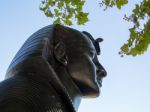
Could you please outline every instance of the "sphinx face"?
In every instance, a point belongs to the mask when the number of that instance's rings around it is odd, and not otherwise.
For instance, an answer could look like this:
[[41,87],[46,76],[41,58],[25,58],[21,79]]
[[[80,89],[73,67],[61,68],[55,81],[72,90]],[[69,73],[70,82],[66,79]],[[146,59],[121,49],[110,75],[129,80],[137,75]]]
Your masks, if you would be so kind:
[[100,64],[98,60],[96,51],[94,46],[91,40],[84,36],[81,41],[78,41],[78,45],[71,45],[75,47],[71,49],[72,51],[72,52],[68,54],[68,69],[69,73],[71,76],[73,80],[81,92],[82,96],[85,97],[95,97],[99,96],[100,92],[100,88],[102,85],[102,79],[105,75],[106,77],[106,72],[102,65]]

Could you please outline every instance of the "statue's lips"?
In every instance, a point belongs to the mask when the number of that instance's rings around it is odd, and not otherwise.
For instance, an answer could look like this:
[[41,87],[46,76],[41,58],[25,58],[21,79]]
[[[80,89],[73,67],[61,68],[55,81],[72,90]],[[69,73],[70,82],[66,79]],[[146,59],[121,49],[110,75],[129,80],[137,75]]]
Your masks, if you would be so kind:
[[99,87],[102,87],[102,83],[103,79],[106,75],[107,73],[103,70],[97,70],[97,82],[99,85]]
[[101,80],[98,76],[97,78],[97,81],[99,85],[99,87],[102,87],[102,78]]

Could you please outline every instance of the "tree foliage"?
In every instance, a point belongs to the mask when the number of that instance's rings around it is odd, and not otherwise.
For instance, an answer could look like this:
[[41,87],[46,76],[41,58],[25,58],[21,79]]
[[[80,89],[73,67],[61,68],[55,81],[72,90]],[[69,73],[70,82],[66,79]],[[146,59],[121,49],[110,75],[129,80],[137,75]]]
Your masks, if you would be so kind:
[[126,44],[124,44],[121,48],[122,51],[119,53],[123,54],[123,53],[125,54],[134,56],[143,54],[146,50],[147,52],[148,47],[150,43],[150,0],[143,0],[140,4],[136,4],[135,7],[132,12],[133,12],[132,15],[131,15],[128,17],[125,15],[124,19],[128,21],[133,23],[133,28],[132,26],[129,30],[130,32],[130,36]]
[[75,19],[76,20],[78,25],[82,25],[88,21],[88,13],[83,11],[83,7],[85,2],[85,0],[43,0],[41,4],[40,10],[44,12],[47,17],[55,18],[54,19],[54,24],[61,24],[72,25],[73,23],[73,19]]
[[[147,50],[150,43],[150,0],[144,0],[141,2],[136,4],[132,11],[132,14],[128,16],[126,14],[124,17],[125,20],[133,23],[133,27],[129,28],[130,36],[126,43],[121,47],[121,51],[119,53],[122,57],[125,53],[125,55],[130,55],[135,56],[143,54]],[[72,21],[75,19],[78,25],[82,25],[88,22],[88,13],[82,10],[85,3],[85,0],[43,0],[41,3],[41,5],[40,10],[44,12],[46,16],[54,19],[54,24],[59,24],[72,25],[73,23]],[[104,8],[106,11],[107,9],[115,6],[120,10],[121,10],[121,7],[128,4],[128,0],[102,0],[100,4],[101,7],[105,7]]]

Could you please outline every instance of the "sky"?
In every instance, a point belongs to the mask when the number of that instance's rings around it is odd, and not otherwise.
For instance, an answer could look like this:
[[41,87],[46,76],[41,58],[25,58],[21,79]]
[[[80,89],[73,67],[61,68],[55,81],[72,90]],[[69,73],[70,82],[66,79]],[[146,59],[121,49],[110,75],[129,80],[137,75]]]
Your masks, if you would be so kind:
[[[101,89],[101,94],[98,98],[92,99],[83,99],[80,105],[78,112],[150,112],[150,106],[149,108],[150,100],[150,72],[149,74],[150,60],[149,61],[150,52],[148,51],[143,55],[135,57],[129,56],[125,56],[122,59],[118,53],[120,51],[120,47],[126,42],[129,36],[129,32],[128,29],[133,25],[123,20],[123,16],[130,13],[135,3],[136,3],[140,0],[129,0],[128,6],[124,6],[120,12],[116,8],[108,9],[107,11],[103,11],[103,9],[98,6],[99,0],[85,0],[87,1],[84,8],[85,10],[90,12],[89,19],[91,20],[86,24],[82,26],[75,25],[71,26],[71,27],[81,31],[87,31],[95,37],[101,37],[105,40],[101,45],[101,49],[102,53],[99,57],[100,62],[105,68],[107,72],[107,77],[103,81],[103,85]],[[28,37],[39,29],[45,26],[52,24],[52,20],[46,17],[39,9],[40,1],[30,0],[1,0],[0,3],[0,80],[3,80],[7,69],[11,61],[17,52],[24,42]]]

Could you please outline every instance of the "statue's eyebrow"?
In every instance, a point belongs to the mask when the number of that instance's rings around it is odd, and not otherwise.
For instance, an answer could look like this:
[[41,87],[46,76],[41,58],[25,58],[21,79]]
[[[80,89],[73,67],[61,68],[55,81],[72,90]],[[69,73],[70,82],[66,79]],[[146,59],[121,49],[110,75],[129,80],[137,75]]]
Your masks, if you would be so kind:
[[103,41],[103,39],[101,38],[96,38],[98,39],[94,40],[93,44],[94,44],[97,54],[100,55],[101,51],[100,48],[99,43]]
[[101,53],[99,43],[103,41],[103,39],[101,38],[94,39],[91,34],[85,31],[81,32],[86,35],[88,38],[89,36],[89,38],[92,42],[95,48],[98,55],[100,55],[100,51]]
[[96,49],[94,48],[95,49],[91,48],[90,47],[90,52],[95,53],[96,53]]

